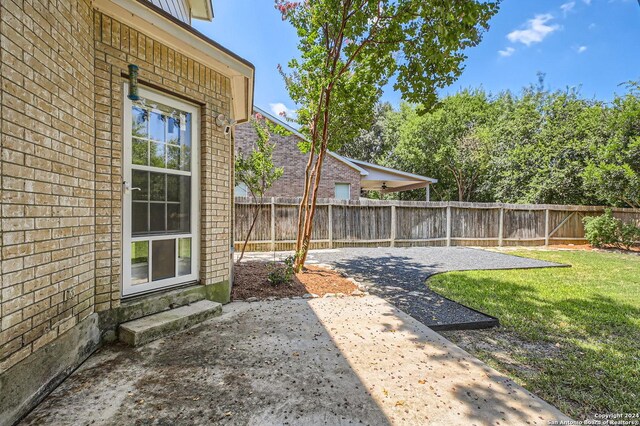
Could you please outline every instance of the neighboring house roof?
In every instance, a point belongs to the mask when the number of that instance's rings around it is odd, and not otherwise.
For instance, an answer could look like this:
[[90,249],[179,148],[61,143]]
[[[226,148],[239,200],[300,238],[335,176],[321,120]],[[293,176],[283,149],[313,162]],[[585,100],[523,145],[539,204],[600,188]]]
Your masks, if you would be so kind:
[[[406,172],[366,162],[345,157],[331,151],[326,152],[339,161],[360,172],[361,176],[361,188],[364,190],[376,190],[384,193],[402,191],[423,188],[438,181],[437,179]],[[254,105],[254,112],[259,113],[271,121],[283,127],[303,140],[309,141],[304,135],[281,119],[266,111]]]
[[350,158],[345,159],[363,168],[367,173],[366,177],[361,178],[361,186],[363,190],[373,190],[380,191],[384,193],[403,191],[422,188],[439,181],[437,179],[406,172]]
[[[254,105],[254,112],[258,113],[268,119],[272,122],[281,126],[296,136],[305,141],[309,141],[308,140],[305,135],[299,132],[298,130],[291,126],[283,120],[264,110]],[[337,160],[354,169],[360,172],[361,175],[366,175],[367,172],[363,169],[345,158],[331,151],[327,151],[328,154]]]
[[[116,18],[121,22],[155,38],[170,47],[220,73],[230,79],[232,92],[232,109],[233,117],[227,117],[240,122],[247,121],[252,113],[255,69],[254,65],[206,36],[161,8],[146,0],[93,0],[94,9]],[[203,3],[211,0],[192,0]]]

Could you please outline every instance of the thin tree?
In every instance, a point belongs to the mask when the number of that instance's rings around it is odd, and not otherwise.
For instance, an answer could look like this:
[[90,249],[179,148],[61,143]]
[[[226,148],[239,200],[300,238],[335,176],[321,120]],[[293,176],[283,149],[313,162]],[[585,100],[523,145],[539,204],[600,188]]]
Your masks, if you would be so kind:
[[305,181],[299,211],[296,247],[296,271],[300,271],[304,265],[309,246],[324,158],[328,149],[335,149],[358,136],[360,130],[369,122],[375,105],[379,100],[384,86],[394,77],[393,89],[402,92],[402,98],[410,102],[430,105],[435,102],[437,89],[451,84],[463,70],[464,49],[478,44],[490,18],[497,12],[499,1],[467,0],[446,1],[438,0],[309,0],[302,2],[276,0],[276,7],[298,32],[300,57],[289,62],[289,74],[280,67],[291,98],[299,107],[296,119],[309,139],[308,149],[309,157],[305,170]]
[[264,119],[259,113],[255,116],[251,118],[251,123],[256,134],[256,138],[251,152],[244,154],[241,150],[236,154],[235,165],[235,180],[245,184],[254,206],[253,215],[243,244],[238,262],[242,260],[249,240],[264,204],[264,196],[273,183],[283,175],[283,167],[275,167],[273,160],[273,155],[276,145],[271,139],[272,132],[284,136],[289,134],[285,129]]

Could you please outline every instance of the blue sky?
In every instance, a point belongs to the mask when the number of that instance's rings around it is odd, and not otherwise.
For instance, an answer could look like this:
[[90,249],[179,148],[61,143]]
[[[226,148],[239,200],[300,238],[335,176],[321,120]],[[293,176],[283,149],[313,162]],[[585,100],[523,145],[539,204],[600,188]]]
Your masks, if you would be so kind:
[[[546,73],[546,85],[553,90],[580,85],[583,96],[610,101],[614,93],[625,93],[625,88],[618,85],[626,81],[640,79],[640,6],[636,0],[504,0],[499,12],[492,20],[490,29],[479,46],[467,51],[468,58],[464,72],[455,84],[443,90],[442,94],[451,93],[465,87],[483,87],[492,93],[507,89],[517,91],[524,86],[536,82],[538,72]],[[214,0],[215,18],[213,22],[194,21],[194,26],[203,33],[252,62],[256,67],[255,105],[276,113],[285,108],[296,109],[287,94],[283,81],[276,68],[278,64],[284,65],[297,54],[295,33],[288,23],[282,21],[271,0]],[[387,87],[383,99],[397,106],[400,100],[400,94]]]

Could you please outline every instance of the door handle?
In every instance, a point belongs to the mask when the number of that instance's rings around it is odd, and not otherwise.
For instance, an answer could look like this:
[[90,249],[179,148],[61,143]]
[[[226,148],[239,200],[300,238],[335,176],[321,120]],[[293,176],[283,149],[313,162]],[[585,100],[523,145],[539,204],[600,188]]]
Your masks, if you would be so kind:
[[124,192],[127,194],[128,194],[132,191],[136,191],[135,190],[139,191],[142,189],[138,187],[131,187],[129,183],[127,181],[123,181]]

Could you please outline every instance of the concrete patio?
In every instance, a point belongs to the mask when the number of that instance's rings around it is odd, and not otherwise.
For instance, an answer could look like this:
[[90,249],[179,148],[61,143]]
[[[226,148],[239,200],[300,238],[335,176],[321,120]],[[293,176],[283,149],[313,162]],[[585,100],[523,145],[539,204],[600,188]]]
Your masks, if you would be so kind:
[[136,349],[118,345],[105,347],[88,360],[23,421],[24,425],[47,424],[56,425],[79,424],[248,424],[252,425],[313,424],[476,425],[546,425],[548,421],[566,419],[560,412],[446,340],[430,329],[377,296],[320,299],[290,299],[268,302],[237,302],[224,306],[224,314],[192,329]]

